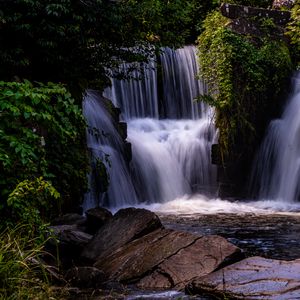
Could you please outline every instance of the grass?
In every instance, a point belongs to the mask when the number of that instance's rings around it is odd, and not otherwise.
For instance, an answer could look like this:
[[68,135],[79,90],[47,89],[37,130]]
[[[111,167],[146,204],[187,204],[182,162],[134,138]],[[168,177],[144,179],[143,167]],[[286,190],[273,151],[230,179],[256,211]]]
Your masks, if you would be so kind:
[[26,236],[26,226],[18,226],[12,229],[6,228],[0,234],[0,299],[12,300],[16,299],[20,300],[31,299],[56,299],[53,295],[49,282],[47,272],[41,261],[41,257],[44,253],[43,248],[43,243],[38,243],[36,239]]

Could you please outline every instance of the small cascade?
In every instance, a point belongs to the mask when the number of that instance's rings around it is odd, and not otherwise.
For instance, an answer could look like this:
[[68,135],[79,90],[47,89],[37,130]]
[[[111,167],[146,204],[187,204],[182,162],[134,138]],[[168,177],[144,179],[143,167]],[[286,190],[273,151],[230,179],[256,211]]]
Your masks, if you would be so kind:
[[[138,199],[140,203],[162,203],[181,197],[201,193],[209,196],[216,192],[216,168],[210,162],[210,147],[216,140],[216,133],[213,123],[213,109],[200,102],[195,102],[194,98],[205,92],[205,85],[200,81],[196,79],[198,69],[194,46],[188,46],[178,50],[164,49],[160,55],[161,77],[162,82],[158,83],[158,77],[157,64],[154,60],[144,67],[143,72],[135,71],[134,76],[138,77],[143,74],[142,80],[122,80],[112,79],[112,87],[106,89],[104,93],[105,97],[110,98],[115,105],[121,109],[122,117],[128,123],[128,140],[132,146],[132,159],[129,170],[118,166],[119,162],[112,159],[112,169],[116,167],[115,173],[120,177],[112,178],[108,194],[110,207],[130,205]],[[109,129],[101,122],[106,122],[102,115],[101,108],[94,107],[86,115],[89,121],[91,113],[95,118],[103,119],[97,124],[89,124],[95,127]],[[124,64],[119,69],[123,72],[132,65]],[[118,142],[114,141],[112,149],[118,151]],[[94,147],[94,142],[88,141],[90,149]],[[164,94],[159,97],[158,90],[162,90]],[[124,184],[121,191],[119,183]],[[117,134],[111,132],[111,136]]]
[[196,78],[198,73],[198,66],[196,58],[196,48],[192,46],[187,46],[175,51],[169,48],[165,48],[160,57],[163,73],[162,71],[163,81],[163,117],[174,119],[185,119],[189,118],[196,119],[203,117],[202,111],[207,107],[201,102],[193,100],[201,94],[207,94],[206,87],[204,83]]
[[[87,146],[91,154],[92,166],[92,171],[89,175],[89,181],[90,191],[85,195],[85,199],[83,209],[85,211],[90,208],[100,205],[113,207],[122,206],[128,204],[132,205],[137,204],[137,198],[129,172],[128,167],[124,159],[124,143],[121,138],[110,113],[105,105],[105,99],[101,99],[100,95],[94,91],[88,90],[83,102],[83,111],[88,123],[87,142]],[[101,163],[104,164],[108,173],[109,185],[107,192],[103,192],[103,187],[99,186],[101,182],[98,177],[101,172],[99,169]]]
[[132,168],[139,198],[148,203],[163,202],[194,193],[213,194],[216,180],[215,175],[215,171],[210,162],[210,148],[212,143],[215,138],[215,132],[210,120],[204,118],[196,120],[163,120],[149,119],[148,118],[131,120],[128,124],[128,138],[132,145],[133,155]]
[[251,187],[258,187],[258,191],[259,199],[271,199],[290,203],[299,200],[300,194],[300,105],[300,72],[298,72],[293,83],[294,90],[281,118],[274,120],[270,123],[266,137],[257,156],[252,176]]
[[[158,110],[158,103],[157,76],[157,63],[152,59],[148,64],[144,64],[130,72],[132,79],[124,80],[112,79],[112,88],[107,88],[104,92],[104,96],[111,100],[115,106],[121,108],[123,119],[127,120],[136,117],[147,117],[158,118],[159,115]],[[127,73],[127,70],[134,68],[133,64],[127,63],[122,63],[119,67],[118,73]]]

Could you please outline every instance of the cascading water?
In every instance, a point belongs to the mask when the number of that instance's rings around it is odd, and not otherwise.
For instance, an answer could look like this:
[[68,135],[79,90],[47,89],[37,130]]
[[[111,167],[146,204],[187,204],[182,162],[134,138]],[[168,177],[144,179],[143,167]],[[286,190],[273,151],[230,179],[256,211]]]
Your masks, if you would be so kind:
[[194,101],[195,98],[202,94],[207,94],[206,86],[202,81],[197,80],[196,76],[198,73],[198,67],[196,58],[195,47],[189,46],[174,51],[169,48],[164,49],[161,55],[161,59],[163,83],[163,117],[173,119],[193,119],[206,118],[205,111],[208,107],[203,103]]
[[[300,206],[292,202],[300,197],[299,183],[300,175],[300,144],[296,136],[300,133],[300,122],[297,117],[300,113],[300,74],[296,76],[294,93],[281,119],[272,121],[267,136],[258,155],[252,178],[252,186],[259,187],[259,198],[263,201],[254,201],[237,203],[213,198],[216,188],[216,168],[210,164],[210,148],[216,137],[213,122],[213,110],[202,103],[192,101],[195,96],[206,92],[203,84],[194,78],[197,71],[194,47],[186,47],[179,50],[166,49],[160,56],[160,62],[162,69],[162,82],[158,89],[158,74],[156,62],[152,61],[144,68],[142,80],[112,80],[112,88],[105,91],[105,95],[121,108],[123,119],[128,123],[128,140],[132,145],[132,160],[129,167],[123,158],[124,147],[109,113],[98,100],[99,95],[89,91],[84,102],[84,111],[90,128],[95,128],[103,134],[100,139],[98,135],[88,135],[88,146],[93,154],[95,165],[98,158],[105,163],[110,174],[110,186],[107,193],[101,194],[93,185],[90,193],[86,195],[84,210],[99,204],[114,208],[131,205],[136,205],[141,202],[151,204],[153,209],[172,213],[177,212],[187,213],[250,212],[264,213],[270,211],[298,210]],[[95,184],[96,176],[92,172],[90,182]],[[163,97],[159,98],[158,90],[164,91]],[[125,69],[129,66],[124,64],[121,68]],[[142,75],[136,71],[136,77]],[[104,160],[108,154],[108,161]],[[162,203],[157,205],[152,203]]]
[[[216,168],[210,164],[210,152],[211,144],[216,140],[216,134],[213,123],[213,110],[203,103],[194,101],[195,97],[206,92],[204,84],[196,79],[198,69],[194,46],[188,46],[177,50],[165,49],[160,56],[162,75],[162,83],[157,81],[158,74],[156,62],[152,61],[144,68],[142,80],[112,80],[112,88],[106,89],[104,96],[111,98],[113,103],[121,109],[123,119],[128,123],[128,140],[132,146],[132,160],[130,168],[130,174],[118,174],[122,177],[127,176],[134,185],[134,189],[129,189],[113,193],[113,190],[119,188],[117,184],[110,186],[109,207],[132,205],[132,199],[138,198],[139,202],[150,203],[161,203],[196,193],[213,194],[216,190]],[[85,110],[86,117],[90,121],[90,113],[101,119],[103,112],[98,107],[93,106],[90,111]],[[159,99],[158,84],[162,84],[163,98]],[[91,124],[95,127],[100,129],[105,120],[102,118],[101,124]],[[131,65],[124,64],[120,68],[127,69]],[[135,71],[134,77],[138,77],[142,74]],[[112,159],[112,164],[116,165],[120,164]],[[85,104],[89,103],[91,99],[86,99]],[[111,178],[111,185],[115,179]],[[94,147],[93,141],[90,147]],[[121,199],[117,198],[122,194]]]
[[[202,103],[193,101],[195,97],[205,92],[205,85],[196,78],[198,68],[196,60],[195,47],[188,46],[177,50],[165,49],[160,56],[162,83],[158,83],[158,72],[157,63],[153,60],[145,66],[142,73],[134,71],[133,77],[143,76],[142,80],[122,80],[112,79],[112,87],[105,90],[104,95],[111,99],[113,103],[121,109],[122,117],[128,124],[128,140],[132,146],[132,162],[129,170],[123,159],[122,142],[107,112],[101,103],[97,99],[98,95],[89,91],[84,102],[84,111],[90,127],[104,133],[100,138],[88,133],[88,147],[92,151],[94,159],[103,161],[110,173],[110,184],[108,192],[100,195],[93,186],[86,196],[84,209],[100,204],[112,207],[117,207],[136,204],[136,199],[144,203],[151,203],[164,202],[195,193],[210,193],[215,192],[216,180],[216,168],[210,164],[210,148],[215,138],[216,134],[213,123],[213,113],[211,109]],[[163,92],[163,99],[159,99],[158,84],[162,84]],[[132,65],[124,64],[120,67],[123,72]],[[91,174],[90,182],[95,182],[96,177]],[[104,161],[107,156],[113,166]]]
[[[130,177],[128,167],[124,159],[124,143],[117,130],[110,112],[105,105],[105,99],[100,99],[100,95],[93,91],[89,90],[86,93],[83,103],[83,110],[88,123],[87,142],[87,146],[89,150],[92,161],[92,171],[89,175],[89,181],[90,191],[85,196],[85,200],[83,206],[84,211],[99,205],[116,207],[120,206],[137,204],[136,194]],[[109,181],[109,186],[107,192],[103,193],[104,188],[100,186],[101,181],[99,177],[104,174],[98,174],[101,170],[101,163],[103,163],[108,173]]]
[[258,190],[259,199],[270,199],[290,203],[299,200],[300,192],[300,103],[300,71],[295,76],[293,85],[294,87],[292,95],[287,105],[281,118],[274,120],[270,123],[268,131],[257,157],[252,176],[252,182],[251,187],[260,189]]

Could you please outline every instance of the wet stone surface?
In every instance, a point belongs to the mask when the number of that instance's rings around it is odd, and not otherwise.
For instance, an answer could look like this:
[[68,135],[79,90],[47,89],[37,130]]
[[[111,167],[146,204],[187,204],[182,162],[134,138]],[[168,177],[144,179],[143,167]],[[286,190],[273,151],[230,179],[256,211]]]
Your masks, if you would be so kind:
[[246,256],[262,256],[267,258],[289,260],[300,258],[300,214],[283,215],[277,214],[264,215],[248,214],[239,215],[235,214],[193,215],[174,215],[158,214],[164,226],[168,228],[190,232],[196,234],[204,234],[202,235],[214,234],[222,236],[245,251]]

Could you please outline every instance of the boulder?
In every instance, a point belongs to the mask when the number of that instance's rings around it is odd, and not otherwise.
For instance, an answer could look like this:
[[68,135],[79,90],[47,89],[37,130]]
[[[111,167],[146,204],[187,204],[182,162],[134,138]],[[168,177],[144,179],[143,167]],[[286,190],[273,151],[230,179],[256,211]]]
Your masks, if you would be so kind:
[[197,236],[187,232],[183,232],[166,229],[161,228],[139,239],[132,241],[105,258],[101,258],[96,262],[94,266],[102,270],[112,279],[127,283],[139,281],[138,286],[141,288],[182,288],[184,285],[195,277],[205,275],[213,271],[226,261],[232,259],[235,255],[240,254],[239,248],[227,242],[224,238],[217,236]]
[[163,286],[157,286],[156,280],[158,283],[163,282],[159,278],[163,276],[170,281],[172,288],[180,289],[197,276],[204,276],[214,271],[222,265],[225,265],[236,261],[242,257],[241,250],[221,237],[214,235],[209,236],[196,237],[193,243],[188,246],[181,249],[178,252],[171,256],[166,258],[162,263],[157,266],[155,273],[142,279],[138,286],[142,288],[163,288]]
[[143,236],[157,229],[162,228],[162,225],[159,219],[154,213],[144,209],[126,208],[118,211],[111,220],[110,220],[102,226],[94,237],[86,246],[81,255],[82,259],[93,263],[97,260],[104,258],[104,259],[119,248],[130,242]]
[[96,268],[92,267],[73,267],[66,272],[65,276],[65,280],[71,284],[73,286],[79,287],[82,288],[95,288],[100,287],[105,280],[106,277],[104,273],[100,270]]
[[87,220],[86,219],[87,232],[91,234],[95,234],[98,230],[101,227],[108,221],[113,217],[112,213],[108,210],[104,208],[98,207],[87,210],[86,212],[85,212]]
[[79,230],[76,225],[62,225],[58,226],[52,226],[50,227],[53,231],[55,238],[50,238],[46,245],[46,250],[53,255],[54,258],[57,257],[59,258],[60,262],[52,262],[52,264],[60,264],[64,268],[69,268],[73,265],[75,261],[78,261],[80,254],[89,241],[92,239],[92,235],[86,233]]
[[268,259],[260,257],[250,257],[206,276],[194,280],[186,287],[186,291],[191,294],[208,293],[213,295],[237,299],[251,299],[260,300],[265,299],[272,300],[299,299],[300,291],[300,259],[292,261],[285,261]]

